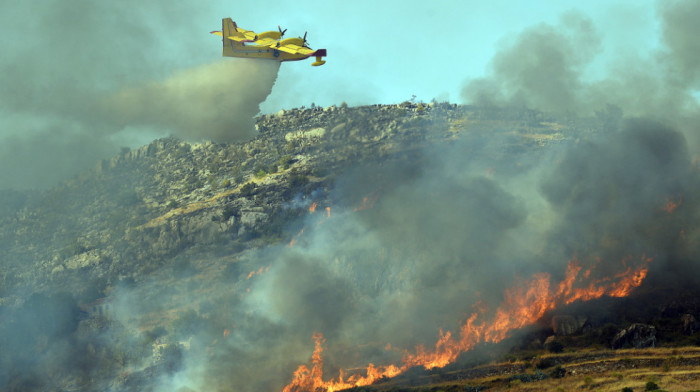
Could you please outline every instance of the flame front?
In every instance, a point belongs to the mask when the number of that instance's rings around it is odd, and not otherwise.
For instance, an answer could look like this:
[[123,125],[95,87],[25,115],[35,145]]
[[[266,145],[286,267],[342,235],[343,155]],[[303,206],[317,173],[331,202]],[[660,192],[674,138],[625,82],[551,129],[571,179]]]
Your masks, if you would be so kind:
[[482,308],[471,314],[461,327],[457,338],[450,332],[440,331],[440,337],[432,350],[428,350],[423,346],[417,346],[414,353],[404,352],[401,366],[391,365],[381,367],[370,364],[366,367],[365,376],[356,374],[346,379],[342,370],[337,378],[323,382],[323,364],[322,355],[324,340],[320,333],[314,333],[315,348],[312,358],[312,369],[302,364],[297,370],[291,383],[284,388],[282,392],[311,392],[322,391],[331,392],[354,387],[368,385],[383,377],[393,377],[412,367],[421,366],[427,369],[444,366],[455,361],[460,354],[470,350],[481,342],[496,343],[508,337],[510,331],[532,324],[557,306],[580,300],[586,301],[604,296],[624,297],[641,284],[648,271],[647,265],[653,259],[643,256],[640,265],[636,267],[628,267],[625,271],[615,275],[614,279],[606,278],[595,280],[591,279],[591,268],[581,273],[583,269],[575,258],[569,262],[564,279],[556,285],[551,285],[551,276],[547,273],[537,273],[528,280],[520,281],[504,292],[504,300],[491,316],[487,315],[487,310]]

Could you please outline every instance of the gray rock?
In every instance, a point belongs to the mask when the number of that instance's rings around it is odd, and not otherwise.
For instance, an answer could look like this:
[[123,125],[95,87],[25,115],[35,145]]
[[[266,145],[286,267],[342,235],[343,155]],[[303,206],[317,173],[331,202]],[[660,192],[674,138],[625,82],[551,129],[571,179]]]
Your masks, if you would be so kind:
[[560,315],[552,317],[552,328],[555,334],[560,336],[564,336],[573,334],[577,332],[583,328],[586,324],[588,320],[587,316],[576,315],[578,316],[564,315]]
[[683,323],[683,333],[687,335],[691,335],[700,329],[700,324],[692,314],[685,314],[680,317]]
[[612,349],[618,349],[626,347],[643,348],[655,347],[656,341],[656,330],[654,326],[639,323],[635,323],[620,331],[612,340]]
[[250,228],[257,228],[268,220],[268,214],[263,212],[247,210],[248,211],[241,211],[241,219],[240,217],[241,224],[246,226]]
[[69,258],[65,261],[65,268],[70,269],[76,269],[89,267],[94,265],[100,263],[102,259],[99,250],[90,250],[73,256]]

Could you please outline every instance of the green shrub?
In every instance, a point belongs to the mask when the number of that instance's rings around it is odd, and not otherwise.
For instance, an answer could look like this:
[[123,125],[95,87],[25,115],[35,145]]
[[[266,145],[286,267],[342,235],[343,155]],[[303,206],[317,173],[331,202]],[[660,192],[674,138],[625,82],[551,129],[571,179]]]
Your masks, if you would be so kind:
[[552,358],[538,358],[533,361],[533,362],[536,368],[539,369],[545,369],[554,366],[554,362]]
[[659,389],[659,387],[656,383],[652,381],[648,381],[645,386],[645,391],[654,391]]
[[306,175],[299,173],[295,173],[289,176],[289,183],[290,187],[294,188],[299,187],[306,185],[309,181],[308,177]]
[[240,192],[241,197],[249,197],[253,195],[255,191],[256,185],[251,182],[246,184],[241,187]]
[[225,222],[229,220],[231,216],[237,215],[236,214],[236,209],[231,205],[227,205],[223,210],[222,212],[221,221]]
[[566,374],[566,370],[562,366],[558,365],[550,372],[550,377],[557,379],[559,378],[563,378]]
[[549,352],[555,353],[559,353],[563,352],[564,347],[562,343],[556,340],[548,344],[547,348]]
[[512,381],[516,380],[524,383],[536,381],[540,381],[548,378],[550,376],[538,370],[533,374],[526,374],[528,373],[518,374],[514,375],[509,378],[508,381]]
[[292,156],[288,154],[286,154],[280,158],[278,162],[278,166],[285,170],[289,168],[291,164],[292,160]]
[[630,387],[624,387],[622,390],[622,392],[633,392],[633,389]]

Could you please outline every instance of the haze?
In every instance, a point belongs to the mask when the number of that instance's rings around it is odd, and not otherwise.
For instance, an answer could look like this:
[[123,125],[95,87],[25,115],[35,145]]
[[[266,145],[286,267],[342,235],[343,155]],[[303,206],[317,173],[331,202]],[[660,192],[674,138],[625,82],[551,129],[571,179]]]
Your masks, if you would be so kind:
[[[260,111],[267,113],[304,105],[395,103],[415,97],[426,102],[432,99],[462,103],[474,97],[462,93],[463,86],[491,72],[492,56],[510,43],[523,28],[544,24],[562,26],[562,14],[572,11],[590,22],[600,41],[590,43],[588,59],[579,64],[582,81],[604,78],[607,64],[618,62],[621,55],[646,58],[660,45],[659,8],[655,2],[621,1],[562,1],[516,2],[440,1],[436,3],[395,1],[342,3],[317,1],[284,1],[263,7],[250,2],[153,2],[145,4],[131,0],[107,4],[84,1],[42,1],[40,7],[33,3],[7,2],[0,5],[0,32],[5,37],[0,65],[0,115],[0,166],[0,188],[44,189],[95,165],[98,160],[115,155],[122,147],[136,148],[168,133],[194,141],[204,140],[227,141],[243,140],[254,135],[252,117]],[[327,66],[312,69],[307,62],[283,64],[274,88],[275,69],[263,71],[240,60],[221,58],[220,40],[207,32],[220,28],[221,17],[231,16],[242,26],[261,31],[283,26],[290,37],[307,32],[311,47],[329,49]],[[111,105],[115,96],[124,97],[126,91],[133,107],[145,102],[161,102],[124,113],[125,105]],[[208,68],[222,63],[231,68],[208,81],[201,80]],[[165,105],[152,94],[167,94]],[[197,113],[180,111],[194,106]],[[256,71],[266,74],[257,81]],[[240,82],[254,83],[256,89]],[[178,103],[171,102],[179,94]]]

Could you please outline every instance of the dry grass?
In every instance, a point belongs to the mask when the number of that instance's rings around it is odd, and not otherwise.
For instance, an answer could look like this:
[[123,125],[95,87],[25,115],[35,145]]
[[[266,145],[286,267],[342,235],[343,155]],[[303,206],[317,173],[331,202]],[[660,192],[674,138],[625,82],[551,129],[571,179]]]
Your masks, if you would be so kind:
[[[433,378],[434,382],[420,385],[407,386],[392,382],[374,387],[376,391],[464,391],[466,386],[485,386],[487,391],[584,391],[619,392],[628,387],[636,391],[644,391],[647,381],[653,381],[664,391],[685,391],[700,390],[700,347],[682,347],[680,348],[667,348],[587,351],[583,352],[543,355],[542,358],[547,358],[567,370],[566,376],[558,379],[550,377],[542,381],[523,382],[519,380],[509,380],[514,375],[511,364],[490,364],[483,367],[499,371],[499,375],[484,377],[460,377],[459,381],[440,381]],[[528,368],[525,373],[534,374],[536,369]],[[551,372],[552,368],[541,370],[547,374]],[[465,369],[461,374],[468,375],[470,370]],[[454,371],[449,375],[454,377]]]

